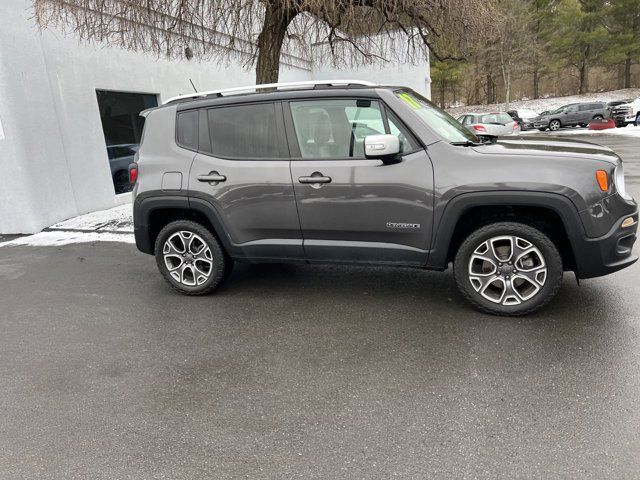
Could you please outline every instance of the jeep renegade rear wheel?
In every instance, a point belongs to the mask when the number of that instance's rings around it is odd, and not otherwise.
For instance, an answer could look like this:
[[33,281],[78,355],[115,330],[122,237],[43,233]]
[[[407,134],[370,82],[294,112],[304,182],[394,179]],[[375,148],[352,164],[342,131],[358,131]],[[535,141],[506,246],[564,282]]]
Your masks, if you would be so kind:
[[199,223],[184,220],[171,222],[162,229],[155,242],[155,254],[158,267],[163,276],[172,287],[183,294],[192,295],[202,295],[210,293],[218,287],[231,272],[232,261],[225,253],[216,237],[206,228]]
[[485,312],[499,315],[512,316],[528,314],[542,307],[554,297],[561,285],[563,269],[561,257],[554,243],[542,232],[530,226],[514,222],[501,222],[485,226],[472,233],[461,245],[456,255],[454,263],[454,274],[458,287],[463,295],[474,305]]

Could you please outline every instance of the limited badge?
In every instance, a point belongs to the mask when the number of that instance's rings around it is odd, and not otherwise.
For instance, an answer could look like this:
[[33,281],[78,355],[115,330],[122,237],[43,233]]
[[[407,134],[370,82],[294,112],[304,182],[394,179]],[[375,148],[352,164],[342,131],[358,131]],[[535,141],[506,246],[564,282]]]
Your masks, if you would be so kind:
[[386,226],[388,227],[386,228],[401,229],[420,229],[420,224],[414,223],[409,223],[391,222],[387,222]]

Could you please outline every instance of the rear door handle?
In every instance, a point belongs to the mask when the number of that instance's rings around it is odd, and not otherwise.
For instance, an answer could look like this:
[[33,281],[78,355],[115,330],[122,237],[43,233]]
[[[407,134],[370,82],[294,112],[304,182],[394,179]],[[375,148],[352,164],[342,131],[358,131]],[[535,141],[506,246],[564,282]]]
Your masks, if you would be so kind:
[[315,172],[310,176],[302,176],[298,179],[300,183],[305,184],[322,184],[331,182],[331,177],[325,176],[319,172]]
[[208,174],[204,175],[199,175],[197,178],[198,181],[202,182],[217,183],[226,181],[227,177],[218,173],[217,171],[213,171]]

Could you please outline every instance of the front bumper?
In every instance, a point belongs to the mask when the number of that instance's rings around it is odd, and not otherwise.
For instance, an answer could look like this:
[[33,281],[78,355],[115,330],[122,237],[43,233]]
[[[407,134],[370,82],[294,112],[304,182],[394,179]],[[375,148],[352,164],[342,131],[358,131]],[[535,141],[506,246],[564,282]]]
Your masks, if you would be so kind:
[[634,123],[636,119],[636,117],[632,115],[627,116],[623,115],[613,115],[613,118],[616,123],[616,124],[620,125],[625,124]]
[[[635,213],[621,217],[607,234],[596,238],[582,238],[579,245],[574,245],[574,254],[577,266],[576,273],[579,278],[584,279],[602,276],[622,269],[635,263],[638,259],[638,255],[633,252],[633,246],[635,242],[638,226],[638,213],[636,209]],[[631,226],[623,228],[621,223],[629,217],[633,217],[635,223]]]

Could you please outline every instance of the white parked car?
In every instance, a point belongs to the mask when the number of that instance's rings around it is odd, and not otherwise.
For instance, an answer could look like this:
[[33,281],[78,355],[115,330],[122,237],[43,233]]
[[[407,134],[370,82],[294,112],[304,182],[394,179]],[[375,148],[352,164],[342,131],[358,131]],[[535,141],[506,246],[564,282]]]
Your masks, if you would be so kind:
[[507,112],[497,112],[493,113],[465,113],[456,119],[469,130],[478,136],[492,136],[492,137],[516,134],[520,132],[519,124]]

